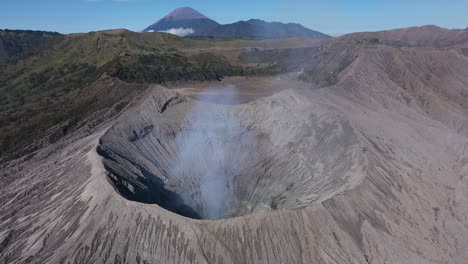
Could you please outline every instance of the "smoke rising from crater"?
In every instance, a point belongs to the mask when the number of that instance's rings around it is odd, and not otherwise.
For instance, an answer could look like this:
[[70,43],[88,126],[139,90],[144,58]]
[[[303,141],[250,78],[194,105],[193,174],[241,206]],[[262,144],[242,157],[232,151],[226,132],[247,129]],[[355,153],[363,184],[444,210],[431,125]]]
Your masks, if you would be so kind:
[[[244,169],[249,166],[249,155],[255,152],[256,144],[255,137],[252,132],[243,127],[238,117],[224,107],[219,107],[216,102],[232,105],[237,103],[235,86],[217,87],[215,92],[207,90],[198,95],[194,106],[185,118],[185,125],[175,138],[176,156],[170,175],[179,181],[190,182],[187,178],[194,177],[192,187],[187,186],[183,195],[185,202],[201,215],[202,219],[216,219],[228,217],[234,214],[235,203],[234,194],[235,190],[234,179]],[[208,100],[215,103],[201,102]]]

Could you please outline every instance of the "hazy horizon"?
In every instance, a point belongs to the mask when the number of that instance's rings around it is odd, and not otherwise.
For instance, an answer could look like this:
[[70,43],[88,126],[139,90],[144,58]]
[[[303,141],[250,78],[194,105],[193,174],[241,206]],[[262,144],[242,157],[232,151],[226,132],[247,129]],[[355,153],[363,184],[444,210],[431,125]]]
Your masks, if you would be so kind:
[[222,24],[233,23],[240,20],[261,19],[270,22],[274,21],[299,23],[311,29],[335,36],[353,32],[374,31],[425,25],[434,25],[446,28],[456,28],[463,29],[468,27],[468,18],[464,11],[468,10],[468,2],[452,2],[448,4],[433,0],[429,1],[382,1],[378,3],[368,0],[355,1],[351,3],[338,0],[326,1],[307,1],[303,0],[283,1],[258,1],[254,2],[242,0],[235,2],[209,0],[201,2],[186,0],[168,2],[164,1],[138,0],[72,0],[68,1],[46,0],[40,2],[29,0],[20,0],[3,3],[4,13],[0,18],[0,29],[7,29],[56,31],[62,33],[78,33],[110,29],[123,28],[134,31],[140,31],[164,16],[175,8],[188,6],[193,8],[210,18]]

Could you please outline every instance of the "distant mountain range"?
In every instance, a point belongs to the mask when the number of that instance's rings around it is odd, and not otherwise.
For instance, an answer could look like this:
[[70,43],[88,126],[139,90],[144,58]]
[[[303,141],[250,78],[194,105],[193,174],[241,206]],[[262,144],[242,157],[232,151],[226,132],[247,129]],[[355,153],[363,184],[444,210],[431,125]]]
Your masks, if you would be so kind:
[[155,23],[143,30],[145,32],[165,32],[181,36],[197,36],[212,37],[235,38],[264,38],[269,39],[292,38],[312,38],[321,39],[331,37],[320,32],[309,29],[299,24],[293,23],[267,22],[257,19],[253,19],[246,21],[241,21],[230,24],[222,25],[189,7],[185,7],[176,9]]

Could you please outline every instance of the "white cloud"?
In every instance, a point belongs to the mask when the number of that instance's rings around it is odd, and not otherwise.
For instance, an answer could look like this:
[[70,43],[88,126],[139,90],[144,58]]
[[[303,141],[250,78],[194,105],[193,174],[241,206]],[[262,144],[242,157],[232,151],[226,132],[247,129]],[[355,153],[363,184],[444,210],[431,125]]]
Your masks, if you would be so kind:
[[182,37],[195,33],[195,31],[191,28],[172,28],[167,30],[161,31],[158,32],[163,32],[168,33]]

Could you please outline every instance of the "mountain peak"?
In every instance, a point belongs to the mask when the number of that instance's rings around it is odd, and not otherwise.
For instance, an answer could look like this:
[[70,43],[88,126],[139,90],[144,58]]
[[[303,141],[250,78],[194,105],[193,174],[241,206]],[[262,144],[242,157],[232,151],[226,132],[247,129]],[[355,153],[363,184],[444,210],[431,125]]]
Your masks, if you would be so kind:
[[164,17],[163,18],[163,19],[176,21],[177,20],[199,19],[207,19],[207,17],[192,8],[188,7],[182,7],[174,10]]
[[258,19],[251,19],[247,21],[241,21],[234,23],[225,25],[221,25],[215,21],[208,18],[192,8],[188,7],[182,7],[174,10],[160,20],[143,30],[145,32],[164,32],[174,34],[180,36],[200,36],[215,37],[238,38],[316,38],[318,39],[330,37],[325,34],[308,29],[299,24],[289,23],[287,24],[279,22],[268,22]]
[[184,36],[196,34],[200,32],[204,32],[213,29],[219,25],[217,22],[210,19],[205,16],[192,8],[188,7],[182,7],[174,10],[164,17],[155,23],[145,29],[144,32],[165,32],[173,34],[180,36]]

